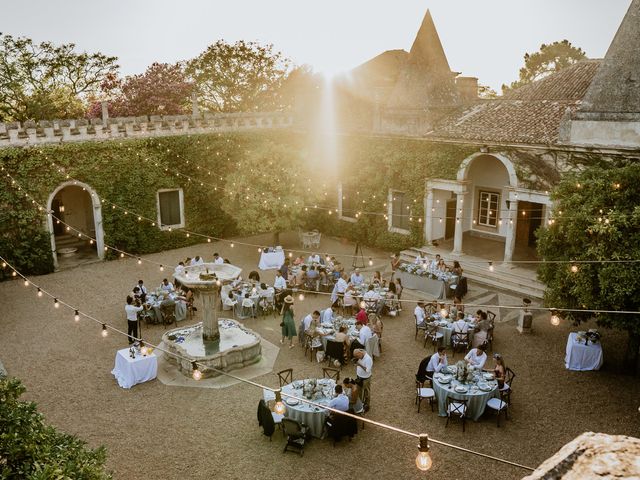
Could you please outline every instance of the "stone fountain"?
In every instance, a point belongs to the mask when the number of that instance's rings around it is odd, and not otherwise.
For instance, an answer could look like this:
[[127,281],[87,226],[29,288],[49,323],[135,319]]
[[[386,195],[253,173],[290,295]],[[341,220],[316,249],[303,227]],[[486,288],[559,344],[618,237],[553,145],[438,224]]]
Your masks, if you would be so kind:
[[[168,331],[163,335],[163,343],[168,350],[185,358],[180,359],[168,354],[166,360],[177,365],[178,369],[187,376],[191,375],[193,361],[220,370],[226,371],[244,367],[259,361],[261,357],[261,337],[235,320],[217,317],[220,304],[220,292],[223,285],[230,283],[238,278],[242,270],[234,265],[206,263],[201,265],[189,266],[174,274],[174,279],[192,290],[197,298],[202,298],[203,322],[190,327],[179,328]],[[216,376],[220,373],[204,368],[203,376]]]

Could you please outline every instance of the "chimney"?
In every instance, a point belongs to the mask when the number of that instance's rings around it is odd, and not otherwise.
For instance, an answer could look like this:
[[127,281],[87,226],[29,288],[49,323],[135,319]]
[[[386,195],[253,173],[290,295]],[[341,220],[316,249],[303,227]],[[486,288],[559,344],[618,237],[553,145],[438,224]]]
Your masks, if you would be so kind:
[[464,102],[478,100],[478,79],[475,77],[456,77],[456,84],[460,98]]

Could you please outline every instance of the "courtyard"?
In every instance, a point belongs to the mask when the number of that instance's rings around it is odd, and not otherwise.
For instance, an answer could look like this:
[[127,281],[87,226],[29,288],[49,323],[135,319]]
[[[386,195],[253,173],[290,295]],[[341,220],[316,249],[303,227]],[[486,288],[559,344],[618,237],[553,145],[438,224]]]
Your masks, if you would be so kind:
[[[240,383],[219,389],[190,386],[169,386],[155,380],[122,390],[111,373],[115,351],[126,346],[126,337],[114,334],[102,339],[99,326],[89,321],[74,322],[71,310],[54,308],[50,299],[42,299],[20,282],[3,282],[0,287],[3,303],[1,350],[6,369],[26,383],[27,399],[36,401],[49,422],[88,441],[90,447],[107,446],[107,466],[117,478],[137,479],[148,478],[280,478],[333,477],[355,467],[363,475],[402,478],[422,478],[415,466],[416,440],[371,425],[360,431],[351,442],[343,440],[334,447],[330,439],[314,439],[305,449],[304,457],[282,451],[285,441],[278,430],[270,442],[257,425],[255,410],[262,390]],[[583,431],[600,431],[612,434],[635,435],[640,429],[637,407],[640,385],[619,371],[624,337],[619,332],[601,329],[605,361],[601,371],[575,372],[564,369],[564,357],[567,335],[576,328],[564,322],[557,327],[550,324],[548,312],[536,312],[531,335],[517,333],[514,319],[500,322],[509,312],[498,305],[520,305],[521,299],[503,293],[494,295],[487,288],[471,284],[464,303],[473,304],[475,298],[487,304],[495,304],[496,322],[493,352],[500,352],[516,374],[509,420],[496,427],[495,414],[487,410],[478,422],[468,421],[464,434],[459,422],[448,425],[424,403],[418,414],[415,401],[414,375],[421,360],[433,350],[414,338],[414,320],[409,302],[420,297],[405,289],[406,306],[397,317],[384,317],[384,349],[374,363],[371,408],[365,417],[534,468]],[[128,259],[86,265],[31,279],[35,283],[99,319],[124,329],[123,299],[140,277],[152,288],[166,275],[150,264]],[[471,479],[480,472],[492,478],[521,478],[527,471],[432,444],[433,467],[429,475]],[[258,250],[239,243],[264,244],[270,237],[236,238],[233,249],[228,242],[205,244],[144,256],[158,263],[173,264],[183,258],[199,255],[208,260],[215,250],[247,272],[257,269]],[[273,371],[252,380],[274,388],[278,387],[276,371],[293,367],[294,379],[321,377],[321,365],[305,356],[300,345],[290,350],[286,345],[278,351]],[[267,341],[280,347],[280,317],[270,315],[242,321]],[[323,238],[320,250],[343,255],[342,262],[349,268],[355,245],[333,238]],[[295,300],[296,318],[329,305],[327,296],[308,294],[302,302]],[[165,330],[159,325],[143,327],[142,338],[156,344]],[[282,235],[283,248],[294,253],[300,248],[295,233]],[[365,250],[365,257],[388,259],[390,252]],[[342,376],[355,376],[352,365],[342,368]],[[200,312],[182,325],[202,321]],[[273,271],[260,272],[269,284]]]

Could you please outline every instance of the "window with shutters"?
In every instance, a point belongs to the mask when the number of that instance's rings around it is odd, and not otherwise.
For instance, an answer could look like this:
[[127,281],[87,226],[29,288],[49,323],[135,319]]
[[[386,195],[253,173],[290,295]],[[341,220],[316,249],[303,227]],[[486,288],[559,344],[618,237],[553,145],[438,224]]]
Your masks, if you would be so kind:
[[491,227],[497,227],[498,217],[498,208],[500,200],[500,195],[494,192],[480,191],[479,194],[478,223],[479,225]]
[[184,217],[184,206],[183,193],[182,189],[166,189],[157,191],[158,226],[164,230],[171,228],[182,228],[185,226]]

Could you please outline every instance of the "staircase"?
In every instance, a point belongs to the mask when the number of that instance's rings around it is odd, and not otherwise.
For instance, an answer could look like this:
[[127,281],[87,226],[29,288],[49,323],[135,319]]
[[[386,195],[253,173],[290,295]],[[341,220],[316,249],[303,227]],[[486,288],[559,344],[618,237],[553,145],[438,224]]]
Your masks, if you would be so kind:
[[76,236],[68,234],[63,234],[61,235],[56,235],[55,240],[56,250],[58,251],[64,248],[76,248],[81,249],[87,245],[87,241],[79,238]]
[[423,256],[427,255],[430,259],[439,253],[449,266],[453,260],[458,260],[468,280],[487,287],[512,293],[533,299],[543,299],[545,287],[537,278],[535,271],[507,265],[497,262],[493,262],[494,271],[489,271],[489,260],[466,255],[456,256],[452,255],[450,251],[431,246],[424,247],[415,247],[402,251],[400,258],[403,262],[413,263],[419,252]]

